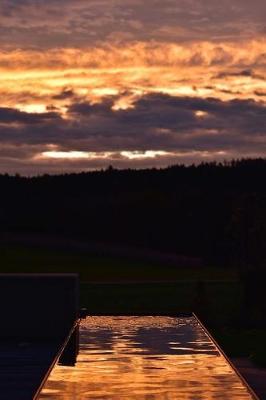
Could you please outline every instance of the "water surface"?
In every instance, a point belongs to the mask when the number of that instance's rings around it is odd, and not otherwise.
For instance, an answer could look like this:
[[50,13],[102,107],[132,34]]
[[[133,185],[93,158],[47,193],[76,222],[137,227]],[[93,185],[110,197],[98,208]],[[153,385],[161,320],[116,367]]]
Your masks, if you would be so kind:
[[217,400],[222,399],[227,400],[251,400],[252,396],[235,372],[223,357],[198,323],[195,318],[147,317],[88,317],[80,324],[79,353],[75,366],[70,367],[57,364],[53,370],[40,395],[40,399],[59,400],[111,399],[166,400]]

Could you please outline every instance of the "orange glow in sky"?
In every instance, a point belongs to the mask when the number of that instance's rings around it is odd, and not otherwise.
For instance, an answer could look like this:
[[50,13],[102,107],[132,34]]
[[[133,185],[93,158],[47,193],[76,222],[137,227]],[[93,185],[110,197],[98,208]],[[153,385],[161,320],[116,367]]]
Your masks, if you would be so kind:
[[[13,0],[6,0],[0,3],[1,26],[0,47],[0,171],[39,173],[51,170],[51,159],[55,172],[57,163],[65,162],[64,170],[88,170],[106,166],[111,162],[118,167],[141,167],[163,165],[179,161],[187,163],[201,161],[207,157],[214,160],[231,157],[257,157],[266,154],[265,128],[266,90],[266,55],[265,24],[266,4],[264,0],[232,0],[225,8],[210,0],[204,2],[167,0],[163,2],[128,0],[101,1],[65,0],[63,8],[60,0],[48,0],[37,5],[33,0],[24,3]],[[49,145],[56,146],[56,153],[46,152]],[[74,160],[83,162],[74,166]],[[13,155],[6,153],[7,147]]]

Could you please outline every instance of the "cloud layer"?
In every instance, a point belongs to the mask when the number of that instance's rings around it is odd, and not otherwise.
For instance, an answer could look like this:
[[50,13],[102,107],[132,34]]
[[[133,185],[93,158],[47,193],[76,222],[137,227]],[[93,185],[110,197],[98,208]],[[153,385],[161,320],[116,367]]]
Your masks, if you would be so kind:
[[163,41],[220,40],[234,40],[239,37],[247,39],[265,34],[265,24],[266,6],[264,0],[226,0],[222,1],[214,0],[148,0],[144,1],[138,0],[89,0],[23,0],[2,0],[0,7],[1,21],[0,44],[18,47],[40,47],[44,48],[57,47],[82,47],[104,41],[148,41],[152,40]]
[[112,164],[118,167],[135,167],[167,165],[176,162],[189,162],[247,156],[265,156],[266,58],[266,4],[264,0],[224,0],[164,0],[96,0],[2,0],[0,6],[1,25],[0,30],[0,172],[20,172],[28,174],[100,168]]
[[167,165],[174,162],[183,161],[223,159],[244,156],[262,156],[266,151],[266,108],[264,104],[251,100],[236,100],[224,101],[213,98],[202,99],[195,97],[175,97],[163,94],[148,94],[135,101],[131,108],[114,110],[115,97],[109,97],[97,104],[85,102],[74,102],[69,106],[63,118],[59,113],[27,113],[7,108],[0,108],[0,142],[3,152],[1,156],[5,159],[1,169],[11,158],[17,167],[35,169],[35,171],[53,168],[51,161],[61,169],[84,169],[106,166],[111,163],[118,167],[125,166]]

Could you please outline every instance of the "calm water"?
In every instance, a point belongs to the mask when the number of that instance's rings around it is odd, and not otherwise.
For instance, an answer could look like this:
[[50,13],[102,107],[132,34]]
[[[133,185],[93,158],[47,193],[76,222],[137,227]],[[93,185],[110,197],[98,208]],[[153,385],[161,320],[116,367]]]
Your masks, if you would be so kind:
[[172,400],[176,399],[185,400],[252,399],[246,388],[232,369],[221,355],[194,318],[146,317],[88,317],[80,325],[80,349],[75,367],[67,367],[58,364],[52,372],[41,394],[40,399],[52,400],[63,399],[67,400],[104,399]]

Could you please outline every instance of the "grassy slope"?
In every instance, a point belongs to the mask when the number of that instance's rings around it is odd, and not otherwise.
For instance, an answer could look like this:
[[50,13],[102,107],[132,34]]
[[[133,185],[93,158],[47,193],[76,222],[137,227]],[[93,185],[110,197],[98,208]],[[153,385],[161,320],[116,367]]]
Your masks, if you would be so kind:
[[171,266],[160,265],[155,263],[134,261],[123,259],[88,255],[83,253],[65,252],[34,248],[26,248],[14,246],[6,247],[1,246],[0,249],[0,272],[72,272],[79,273],[82,282],[109,282],[132,281],[162,281],[187,280],[191,281],[204,280],[209,280],[228,281],[237,280],[237,275],[235,270],[208,267],[202,268],[183,268]]
[[[205,281],[205,301],[204,306],[207,326],[209,322],[216,327],[211,331],[229,356],[250,356],[260,365],[266,365],[266,355],[263,351],[266,334],[264,330],[234,330],[223,327],[231,324],[238,316],[241,305],[242,289],[235,270],[216,268],[179,268],[149,263],[92,256],[80,253],[69,253],[33,248],[13,247],[0,247],[0,272],[4,273],[59,272],[74,272],[79,273],[81,280],[81,306],[87,307],[90,313],[130,314],[139,313],[176,313],[194,310],[197,306],[197,281]],[[153,283],[147,283],[150,279]]]
[[266,368],[266,350],[265,346],[266,334],[266,329],[251,329],[247,330],[243,329],[241,330],[239,329],[226,328],[222,329],[215,329],[211,332],[221,347],[225,350],[226,354],[230,357],[247,357],[251,359],[257,366]]
[[13,247],[0,247],[0,272],[21,272],[26,273],[35,272],[74,272],[79,273],[81,282],[81,305],[87,307],[91,313],[174,313],[192,311],[198,304],[196,284],[200,280],[205,282],[205,291],[204,308],[211,321],[227,323],[234,319],[239,310],[241,299],[241,287],[235,270],[216,268],[185,268],[118,259],[91,256],[83,253],[63,252],[34,248]]

